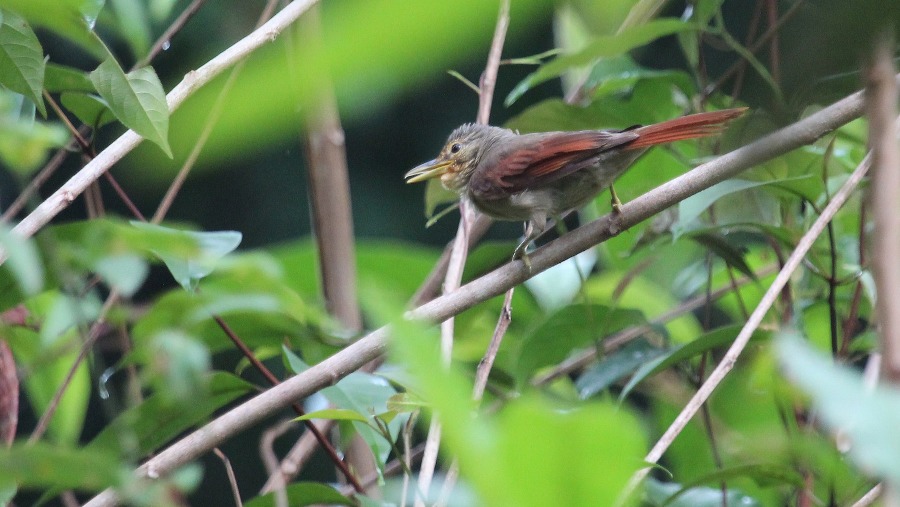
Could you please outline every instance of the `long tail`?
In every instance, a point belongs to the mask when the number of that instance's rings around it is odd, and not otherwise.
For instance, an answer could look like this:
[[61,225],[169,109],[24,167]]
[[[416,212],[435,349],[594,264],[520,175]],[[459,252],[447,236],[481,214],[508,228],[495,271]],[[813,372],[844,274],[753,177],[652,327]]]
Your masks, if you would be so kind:
[[730,121],[742,115],[748,109],[744,107],[694,114],[635,129],[631,132],[637,133],[640,137],[622,147],[626,149],[641,149],[660,144],[670,143],[681,140],[711,136],[721,133]]

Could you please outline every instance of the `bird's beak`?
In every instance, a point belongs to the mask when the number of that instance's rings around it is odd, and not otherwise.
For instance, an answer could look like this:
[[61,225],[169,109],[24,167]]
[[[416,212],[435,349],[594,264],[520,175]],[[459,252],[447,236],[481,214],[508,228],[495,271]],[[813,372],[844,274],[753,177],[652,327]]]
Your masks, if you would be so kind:
[[406,183],[414,183],[423,181],[441,176],[447,172],[452,162],[451,160],[441,160],[435,159],[418,166],[414,168],[405,174]]

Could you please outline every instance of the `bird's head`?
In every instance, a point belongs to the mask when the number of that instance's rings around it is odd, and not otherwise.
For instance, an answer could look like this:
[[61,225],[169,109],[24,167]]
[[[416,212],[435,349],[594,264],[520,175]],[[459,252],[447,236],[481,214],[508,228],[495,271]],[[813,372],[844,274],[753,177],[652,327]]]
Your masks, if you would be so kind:
[[514,134],[509,130],[496,127],[478,124],[465,124],[452,132],[437,158],[416,167],[405,174],[406,182],[413,183],[435,178],[439,178],[443,186],[449,190],[462,194],[474,171],[487,152],[499,139]]

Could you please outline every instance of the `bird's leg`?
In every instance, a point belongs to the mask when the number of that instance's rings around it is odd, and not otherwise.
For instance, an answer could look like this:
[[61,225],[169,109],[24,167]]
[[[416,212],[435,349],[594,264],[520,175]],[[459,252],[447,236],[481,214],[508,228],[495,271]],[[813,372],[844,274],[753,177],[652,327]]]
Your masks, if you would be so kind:
[[529,272],[531,272],[531,264],[527,253],[527,249],[531,242],[542,234],[546,226],[546,214],[542,213],[536,213],[529,221],[525,223],[524,240],[516,247],[512,260],[521,259],[525,265]]
[[613,212],[617,214],[621,213],[621,209],[622,203],[619,199],[616,193],[612,184],[610,184],[609,188],[611,196],[611,204]]

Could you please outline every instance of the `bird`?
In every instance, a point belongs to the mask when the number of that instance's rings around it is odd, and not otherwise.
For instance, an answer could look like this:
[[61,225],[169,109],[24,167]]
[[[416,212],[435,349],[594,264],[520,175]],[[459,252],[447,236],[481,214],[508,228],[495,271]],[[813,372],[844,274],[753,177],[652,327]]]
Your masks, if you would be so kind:
[[683,140],[713,136],[722,132],[731,121],[744,114],[747,108],[734,108],[693,114],[646,126],[637,125],[621,130],[591,130],[544,132],[520,134],[510,129],[481,124],[465,124],[453,130],[437,157],[410,170],[403,176],[408,184],[438,178],[445,188],[470,201],[479,212],[498,220],[525,222],[525,238],[514,250],[513,260],[521,259],[530,270],[530,264],[526,251],[531,242],[542,234],[550,218],[558,218],[565,212],[583,207],[605,188],[610,188],[613,199],[613,212],[619,212],[620,203],[612,187],[613,182],[651,147]]

